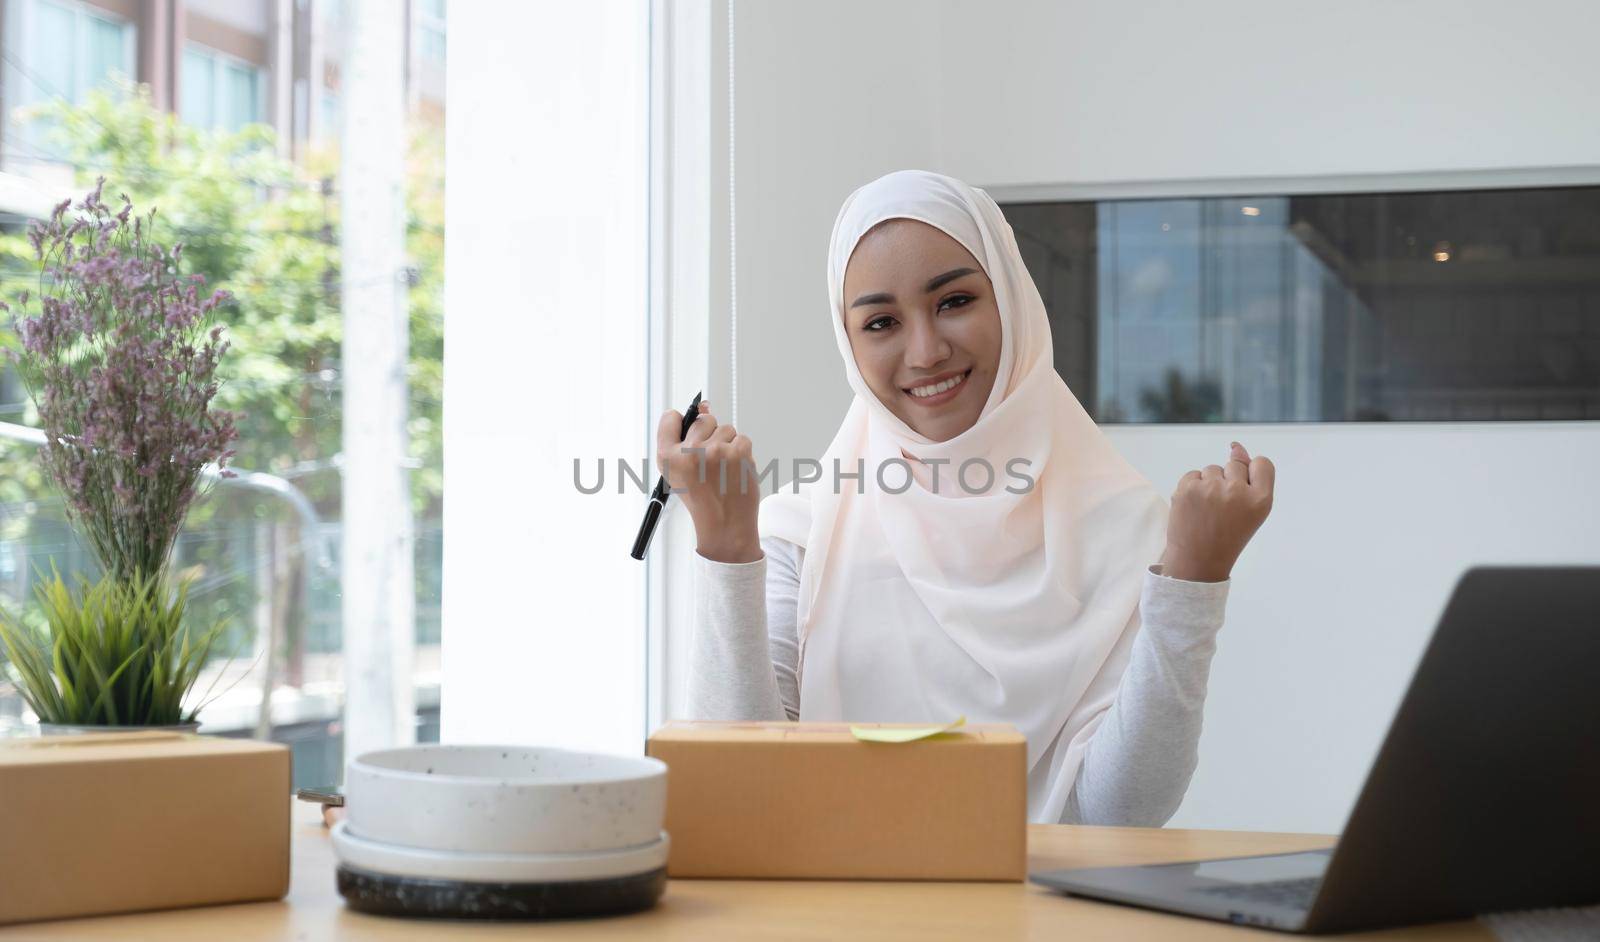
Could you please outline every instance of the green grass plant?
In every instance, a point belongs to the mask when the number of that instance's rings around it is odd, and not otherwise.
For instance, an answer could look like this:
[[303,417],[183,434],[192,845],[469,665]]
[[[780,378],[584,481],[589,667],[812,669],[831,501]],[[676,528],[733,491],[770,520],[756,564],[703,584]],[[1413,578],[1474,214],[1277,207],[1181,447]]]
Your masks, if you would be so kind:
[[193,722],[201,706],[183,707],[223,629],[223,622],[194,633],[184,623],[190,579],[182,579],[174,590],[163,574],[118,579],[108,575],[92,583],[80,574],[77,589],[70,588],[52,564],[51,578],[39,578],[34,588],[43,623],[0,610],[0,647],[8,658],[21,695],[42,723],[71,725],[146,726],[178,725]]

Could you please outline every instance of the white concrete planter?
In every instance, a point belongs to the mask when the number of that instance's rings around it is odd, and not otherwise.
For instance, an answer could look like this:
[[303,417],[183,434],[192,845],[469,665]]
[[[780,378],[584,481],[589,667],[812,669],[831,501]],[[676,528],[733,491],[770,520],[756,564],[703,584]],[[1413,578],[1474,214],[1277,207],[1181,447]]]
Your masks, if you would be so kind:
[[661,842],[665,814],[666,764],[654,758],[606,755],[528,746],[426,745],[365,753],[349,763],[345,785],[347,830],[354,837],[408,848],[480,854],[567,854],[611,851]]

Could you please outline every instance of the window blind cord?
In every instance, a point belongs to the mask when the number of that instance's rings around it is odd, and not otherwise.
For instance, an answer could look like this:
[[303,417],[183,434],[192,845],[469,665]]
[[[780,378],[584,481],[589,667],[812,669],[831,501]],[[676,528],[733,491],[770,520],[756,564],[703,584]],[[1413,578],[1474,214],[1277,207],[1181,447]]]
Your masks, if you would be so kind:
[[735,0],[727,0],[728,68],[727,84],[728,102],[728,195],[729,217],[729,325],[730,329],[729,422],[737,427],[738,417],[738,346],[737,233],[735,137],[736,119],[735,96]]

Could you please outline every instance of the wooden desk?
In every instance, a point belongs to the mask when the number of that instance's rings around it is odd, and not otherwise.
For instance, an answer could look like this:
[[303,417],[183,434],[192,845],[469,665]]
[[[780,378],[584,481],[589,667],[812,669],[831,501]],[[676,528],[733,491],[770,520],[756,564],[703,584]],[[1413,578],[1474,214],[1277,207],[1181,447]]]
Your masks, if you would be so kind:
[[[0,939],[154,939],[202,942],[264,940],[406,940],[520,938],[740,940],[749,939],[1030,939],[1081,942],[1100,940],[1261,940],[1275,935],[1259,930],[1064,897],[1030,884],[673,880],[656,908],[640,914],[586,921],[498,924],[387,919],[348,912],[334,889],[334,854],[315,807],[298,801],[294,813],[292,887],[285,901],[29,924],[0,928]],[[1293,851],[1329,846],[1331,839],[1316,835],[1052,826],[1029,827],[1030,869],[1113,865]],[[1458,922],[1354,936],[1364,940],[1493,940],[1493,934],[1476,922]]]

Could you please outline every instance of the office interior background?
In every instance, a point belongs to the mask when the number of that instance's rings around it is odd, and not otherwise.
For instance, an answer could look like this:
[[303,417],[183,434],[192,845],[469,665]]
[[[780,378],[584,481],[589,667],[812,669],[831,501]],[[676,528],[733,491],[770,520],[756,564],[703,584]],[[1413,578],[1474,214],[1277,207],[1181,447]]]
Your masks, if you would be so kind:
[[[1337,831],[1455,579],[1472,564],[1599,561],[1600,369],[1600,66],[1590,48],[1600,14],[1583,0],[1356,2],[1319,7],[1250,0],[1201,5],[1172,2],[623,0],[601,3],[395,3],[407,64],[412,169],[406,256],[394,263],[409,285],[411,504],[394,508],[414,549],[407,677],[353,696],[346,604],[371,589],[304,539],[313,528],[335,549],[343,496],[361,487],[339,461],[337,426],[350,421],[332,336],[363,309],[333,303],[352,276],[320,253],[353,215],[339,212],[341,92],[347,4],[294,0],[4,0],[6,123],[0,149],[11,231],[100,168],[15,112],[45,99],[84,102],[116,72],[148,84],[151,106],[202,130],[272,129],[259,138],[288,169],[254,198],[300,212],[262,227],[309,231],[287,254],[316,265],[241,266],[245,279],[311,279],[293,311],[261,306],[260,322],[297,324],[296,343],[262,348],[239,385],[292,389],[240,402],[287,419],[262,426],[261,466],[308,497],[311,518],[280,498],[217,489],[179,557],[205,566],[216,603],[238,619],[243,647],[207,730],[295,740],[298,777],[337,776],[340,751],[383,742],[346,736],[341,718],[386,697],[418,717],[389,736],[640,751],[649,729],[685,713],[693,536],[686,515],[670,512],[645,564],[626,556],[645,498],[614,473],[652,455],[655,418],[700,392],[754,441],[758,461],[820,456],[850,400],[826,317],[826,243],[837,206],[854,187],[895,168],[936,169],[986,189],[1003,205],[1051,312],[1057,369],[1121,451],[1159,488],[1222,456],[1233,438],[1278,464],[1275,512],[1238,564],[1211,678],[1199,768],[1173,826]],[[16,475],[5,498],[3,591],[20,598],[36,561],[71,552],[40,484]],[[0,722],[24,724],[24,710],[0,685]],[[603,462],[611,476],[595,495],[574,486]],[[442,137],[442,176],[429,177],[426,141]],[[9,377],[4,399],[20,422],[23,394]],[[4,458],[21,466],[27,444],[4,442]]]

